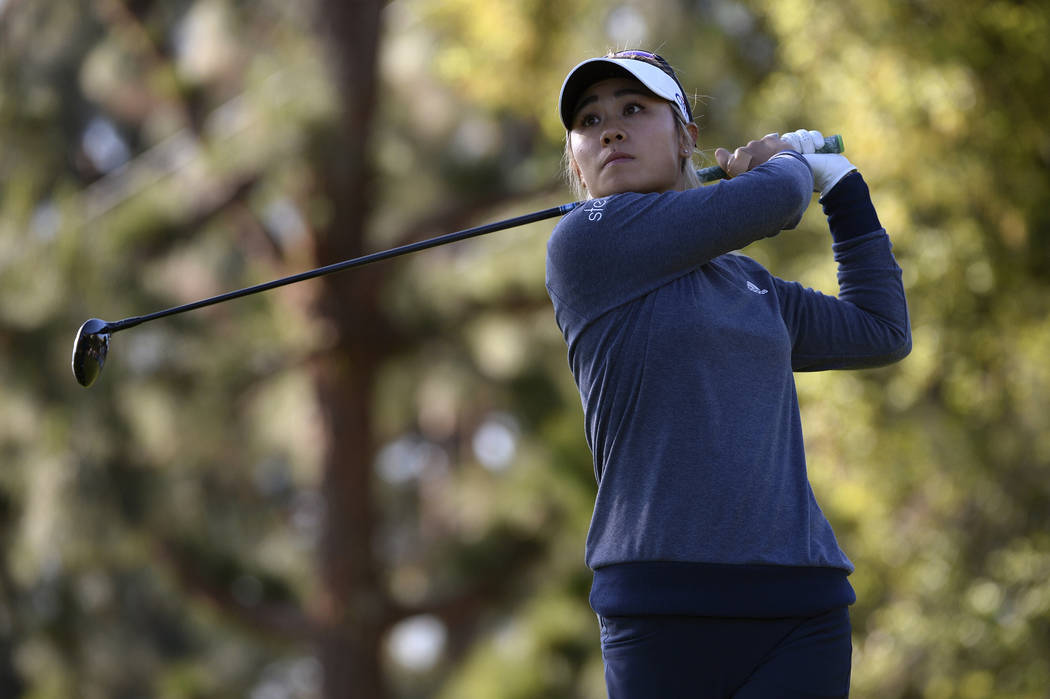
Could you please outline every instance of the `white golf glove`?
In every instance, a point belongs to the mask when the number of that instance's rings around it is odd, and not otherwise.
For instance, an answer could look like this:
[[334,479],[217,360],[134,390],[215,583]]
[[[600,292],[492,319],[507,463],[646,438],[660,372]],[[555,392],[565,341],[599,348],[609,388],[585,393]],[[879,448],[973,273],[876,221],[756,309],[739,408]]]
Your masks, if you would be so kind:
[[782,135],[781,139],[786,142],[806,159],[810,166],[814,177],[814,191],[820,193],[821,198],[829,192],[843,177],[856,169],[842,154],[820,154],[815,151],[824,145],[824,136],[818,131],[801,129],[794,132]]
[[811,130],[800,129],[780,136],[781,140],[785,141],[795,150],[802,154],[813,154],[824,145],[824,138],[820,132]]

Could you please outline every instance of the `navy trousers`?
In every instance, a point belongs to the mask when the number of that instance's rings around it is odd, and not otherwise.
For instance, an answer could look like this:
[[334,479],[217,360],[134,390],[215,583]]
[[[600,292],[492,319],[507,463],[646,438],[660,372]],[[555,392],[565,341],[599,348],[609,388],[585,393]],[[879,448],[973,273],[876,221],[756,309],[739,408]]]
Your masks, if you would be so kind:
[[752,619],[693,617],[599,617],[603,658],[609,699],[707,699],[772,699],[848,697],[852,649],[849,610],[845,606],[814,617],[774,619]]

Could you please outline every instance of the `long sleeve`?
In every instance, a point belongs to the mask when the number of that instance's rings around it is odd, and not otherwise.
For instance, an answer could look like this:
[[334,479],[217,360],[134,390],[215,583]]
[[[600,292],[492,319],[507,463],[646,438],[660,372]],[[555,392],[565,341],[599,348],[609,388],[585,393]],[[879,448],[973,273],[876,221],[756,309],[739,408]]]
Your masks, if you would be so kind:
[[657,194],[622,194],[589,201],[561,220],[548,243],[547,288],[558,302],[559,324],[566,333],[576,324],[643,295],[724,254],[797,225],[812,197],[812,177],[808,166],[797,154],[785,152],[742,176],[707,187]]
[[792,340],[792,366],[797,371],[875,367],[898,361],[911,351],[911,336],[907,305],[899,267],[892,253],[892,245],[875,212],[866,183],[859,173],[852,173],[842,180],[822,201],[833,239],[832,249],[838,266],[839,293],[837,297],[827,296],[792,282],[776,281],[783,316]]

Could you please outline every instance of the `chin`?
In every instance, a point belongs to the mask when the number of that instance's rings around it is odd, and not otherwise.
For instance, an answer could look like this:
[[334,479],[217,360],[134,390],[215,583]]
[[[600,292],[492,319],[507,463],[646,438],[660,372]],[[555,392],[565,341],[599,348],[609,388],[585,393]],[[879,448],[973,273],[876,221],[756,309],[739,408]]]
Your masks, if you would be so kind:
[[655,182],[651,179],[632,177],[617,177],[601,184],[592,195],[596,197],[629,192],[645,194],[669,191],[676,188],[674,183]]
[[609,196],[615,194],[630,192],[644,192],[646,189],[642,183],[632,181],[628,178],[617,178],[610,182],[604,183],[595,189],[592,193],[595,197]]

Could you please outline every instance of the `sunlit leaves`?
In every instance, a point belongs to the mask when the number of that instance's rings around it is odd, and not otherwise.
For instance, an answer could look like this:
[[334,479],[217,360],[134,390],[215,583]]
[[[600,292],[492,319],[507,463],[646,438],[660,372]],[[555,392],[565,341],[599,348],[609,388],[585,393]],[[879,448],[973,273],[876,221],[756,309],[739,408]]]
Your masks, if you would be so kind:
[[[184,536],[214,543],[220,586],[241,607],[259,605],[274,578],[308,601],[318,585],[311,565],[324,514],[316,478],[325,446],[309,369],[317,353],[331,350],[331,331],[311,318],[309,284],[116,336],[107,375],[87,394],[68,375],[69,343],[83,318],[131,315],[305,268],[312,259],[311,237],[333,219],[310,149],[323,148],[337,105],[309,10],[298,4],[203,2],[0,3],[0,136],[0,484],[12,505],[4,558],[16,587],[17,665],[37,696],[114,695],[123,686],[173,699],[317,686],[317,662],[235,627],[175,581],[176,562],[159,556],[157,541]],[[1050,681],[1047,397],[1050,393],[1050,252],[1048,99],[1050,13],[1037,2],[763,0],[686,2],[398,0],[385,7],[377,126],[370,143],[379,181],[368,241],[375,246],[549,206],[569,196],[557,186],[562,132],[553,107],[565,70],[585,57],[623,46],[656,48],[677,66],[688,91],[699,93],[703,149],[803,126],[839,133],[868,182],[905,274],[915,338],[912,355],[886,370],[798,376],[812,485],[857,569],[855,696],[1042,697]],[[445,643],[428,671],[404,683],[403,691],[451,696],[601,696],[601,667],[581,551],[595,488],[577,397],[543,286],[545,222],[392,262],[375,294],[400,340],[375,378],[374,422],[387,592],[399,604],[420,605],[515,560],[519,545],[542,556],[519,580],[518,597],[491,603],[479,629],[445,626]],[[816,201],[801,227],[748,250],[776,273],[833,292],[836,274]],[[131,680],[114,671],[115,661],[140,662]]]

